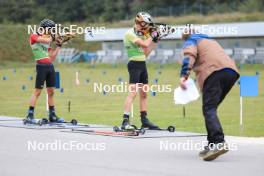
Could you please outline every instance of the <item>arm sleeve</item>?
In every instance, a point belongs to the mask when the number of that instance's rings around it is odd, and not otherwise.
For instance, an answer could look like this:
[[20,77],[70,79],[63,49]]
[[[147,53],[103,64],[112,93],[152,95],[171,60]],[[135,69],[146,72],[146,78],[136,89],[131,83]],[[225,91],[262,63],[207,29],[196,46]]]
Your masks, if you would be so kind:
[[130,32],[126,34],[126,38],[133,43],[134,43],[138,40],[140,39],[136,34],[132,33],[131,34]]
[[32,44],[36,43],[37,40],[39,36],[36,34],[32,34],[30,37],[30,43]]
[[182,64],[180,75],[181,77],[185,77],[187,80],[189,76],[195,62],[197,58],[197,47],[192,45],[190,46],[189,46],[183,49],[184,58]]

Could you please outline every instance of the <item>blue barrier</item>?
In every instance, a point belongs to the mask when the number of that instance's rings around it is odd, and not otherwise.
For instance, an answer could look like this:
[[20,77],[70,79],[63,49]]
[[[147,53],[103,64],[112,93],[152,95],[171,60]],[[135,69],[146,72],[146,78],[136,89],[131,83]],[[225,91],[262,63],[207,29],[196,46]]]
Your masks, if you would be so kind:
[[59,72],[55,72],[55,88],[58,89],[60,88],[60,73]]
[[260,77],[256,75],[252,76],[244,76],[244,75],[240,77],[240,126],[243,127],[243,97],[253,97],[258,96],[258,77]]
[[258,76],[241,76],[240,79],[240,96],[243,97],[247,97],[258,96]]

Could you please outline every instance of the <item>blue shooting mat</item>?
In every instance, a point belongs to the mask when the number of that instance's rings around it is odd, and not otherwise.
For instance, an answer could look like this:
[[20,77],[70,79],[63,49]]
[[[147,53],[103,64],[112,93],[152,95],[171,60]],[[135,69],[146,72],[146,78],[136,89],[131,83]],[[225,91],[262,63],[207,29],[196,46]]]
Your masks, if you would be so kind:
[[248,76],[241,76],[240,79],[240,96],[243,97],[251,97],[258,96],[258,76],[250,76],[246,75]]
[[85,124],[79,123],[76,125],[74,125],[70,123],[51,123],[40,125],[42,126],[35,124],[24,124],[22,118],[12,117],[0,116],[0,127],[8,127],[15,128],[34,129],[38,130],[53,129],[65,129],[90,128],[105,128],[108,126],[104,125],[90,124]]

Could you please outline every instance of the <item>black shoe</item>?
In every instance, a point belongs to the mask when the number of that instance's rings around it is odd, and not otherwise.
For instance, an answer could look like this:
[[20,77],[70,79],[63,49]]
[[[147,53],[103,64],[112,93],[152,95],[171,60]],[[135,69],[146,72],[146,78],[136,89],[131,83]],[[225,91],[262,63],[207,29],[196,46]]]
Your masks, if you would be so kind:
[[211,161],[215,159],[221,155],[229,151],[227,143],[223,142],[224,143],[220,143],[214,144],[215,145],[209,147],[209,151],[207,151],[203,157],[203,160],[206,161]]
[[29,120],[34,119],[34,114],[30,113],[26,116],[26,120],[27,119]]
[[122,124],[121,125],[121,129],[124,130],[135,130],[135,128],[131,125],[130,124],[129,119],[128,118],[124,118]]
[[39,124],[40,122],[40,121],[34,118],[34,114],[29,113],[26,118],[26,119],[23,120],[24,124]]
[[160,128],[156,125],[149,121],[148,118],[144,117],[142,119],[141,117],[142,126],[140,127],[145,128],[147,128],[153,130],[160,130]]
[[52,122],[61,123],[65,122],[63,118],[59,118],[55,113],[51,114],[49,116],[49,121]]

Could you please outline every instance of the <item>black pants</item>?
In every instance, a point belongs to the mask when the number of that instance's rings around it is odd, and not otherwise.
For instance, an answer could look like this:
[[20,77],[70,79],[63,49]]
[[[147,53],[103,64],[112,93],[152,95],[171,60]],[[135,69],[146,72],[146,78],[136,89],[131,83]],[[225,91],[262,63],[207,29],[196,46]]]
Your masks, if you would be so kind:
[[45,81],[46,83],[46,87],[55,87],[55,70],[53,65],[51,64],[37,64],[36,67],[36,77],[35,88],[40,89],[42,89],[44,86]]
[[207,139],[209,143],[217,143],[224,142],[224,135],[223,130],[217,115],[217,109],[220,104],[231,89],[239,77],[239,74],[234,71],[224,69],[219,71],[214,72],[205,80],[202,92],[203,92],[203,98],[202,96],[203,106],[203,114],[205,119],[205,123],[207,131]]
[[145,61],[129,61],[128,66],[127,64],[129,75],[129,83],[132,84],[142,83],[143,84],[148,84],[148,74],[147,70],[146,63]]

